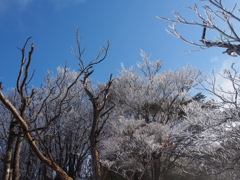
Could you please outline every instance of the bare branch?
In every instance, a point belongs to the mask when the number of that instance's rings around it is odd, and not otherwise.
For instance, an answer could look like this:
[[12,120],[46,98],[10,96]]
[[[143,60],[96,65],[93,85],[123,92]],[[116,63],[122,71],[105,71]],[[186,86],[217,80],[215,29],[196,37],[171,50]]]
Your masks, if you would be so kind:
[[[202,50],[212,47],[221,47],[227,49],[222,53],[226,53],[231,56],[235,57],[240,55],[240,44],[239,46],[240,39],[237,33],[232,21],[240,22],[240,18],[234,15],[234,13],[237,4],[234,4],[231,10],[228,11],[223,5],[221,0],[205,0],[208,2],[214,7],[218,9],[216,11],[211,7],[207,5],[202,6],[205,16],[201,15],[199,11],[198,7],[195,3],[194,7],[187,7],[194,12],[197,16],[203,23],[199,23],[199,22],[195,20],[189,21],[182,17],[179,13],[173,12],[176,19],[171,19],[163,17],[156,17],[162,20],[168,21],[173,23],[173,25],[169,26],[173,31],[166,29],[167,32],[178,38],[191,45],[198,46]],[[199,44],[192,41],[187,40],[186,38],[182,37],[180,33],[178,33],[176,29],[175,24],[183,24],[196,26],[203,27],[203,31],[202,40],[199,41],[204,44]],[[205,36],[207,30],[215,30],[222,38],[220,40],[216,41],[207,40]],[[216,23],[217,20],[223,21],[228,28],[231,34],[226,33],[226,30],[220,28]],[[194,52],[193,50],[189,52]]]

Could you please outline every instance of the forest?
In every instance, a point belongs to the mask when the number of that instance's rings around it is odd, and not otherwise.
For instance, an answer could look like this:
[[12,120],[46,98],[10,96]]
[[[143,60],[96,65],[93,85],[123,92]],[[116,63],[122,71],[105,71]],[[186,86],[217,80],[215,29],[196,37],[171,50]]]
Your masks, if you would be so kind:
[[[233,180],[240,179],[239,165],[240,155],[240,113],[239,108],[240,74],[234,63],[220,75],[231,85],[231,89],[219,86],[216,82],[217,73],[205,74],[201,70],[189,65],[173,70],[162,70],[163,60],[151,60],[150,55],[141,49],[140,54],[141,61],[126,69],[122,63],[118,77],[113,77],[110,73],[108,82],[102,83],[97,83],[91,78],[95,71],[95,66],[103,62],[108,55],[110,45],[108,41],[96,54],[95,58],[89,61],[84,59],[85,48],[76,29],[76,47],[71,51],[78,63],[78,70],[74,70],[66,65],[57,67],[56,73],[48,72],[40,86],[34,86],[31,82],[35,75],[30,69],[35,48],[34,43],[30,43],[31,37],[27,38],[22,47],[18,48],[21,54],[19,58],[20,64],[15,88],[6,88],[0,81],[0,177],[4,180],[133,180]],[[157,17],[158,19],[172,23],[167,31],[177,38],[202,50],[210,48],[222,48],[224,53],[237,59],[240,54],[240,47],[237,26],[240,20],[235,14],[237,10],[237,4],[229,9],[225,8],[221,0],[203,0],[207,2],[200,11],[197,5],[188,9],[196,13],[198,20],[188,21],[178,13],[174,12],[175,20],[164,17]],[[182,36],[177,29],[177,24],[183,24],[189,26],[197,26],[202,29],[201,39],[196,43]],[[216,40],[207,38],[210,30],[214,32],[220,37]],[[216,24],[220,20],[229,29],[222,29]]]

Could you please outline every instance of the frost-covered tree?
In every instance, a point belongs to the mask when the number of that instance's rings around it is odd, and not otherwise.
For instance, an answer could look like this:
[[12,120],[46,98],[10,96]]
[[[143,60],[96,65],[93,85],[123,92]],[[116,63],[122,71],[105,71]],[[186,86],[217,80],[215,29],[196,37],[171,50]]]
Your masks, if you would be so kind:
[[[1,178],[4,172],[6,172],[6,169],[10,168],[15,162],[16,158],[15,157],[15,147],[16,137],[14,129],[14,118],[11,114],[10,112],[6,112],[6,110],[3,104],[1,103],[0,109],[1,119],[1,136],[0,134],[1,140]],[[8,93],[6,95],[10,101],[14,103],[17,106],[20,104],[16,102],[19,101],[19,96],[17,96],[16,90],[12,89],[10,89]],[[11,161],[13,160],[14,162]]]
[[102,144],[103,148],[102,153],[103,160],[102,161],[110,170],[118,174],[121,174],[124,178],[129,179],[158,179],[166,176],[169,170],[173,165],[174,161],[180,156],[175,150],[175,144],[172,143],[172,130],[168,125],[164,125],[156,122],[146,123],[144,119],[139,119],[120,117],[116,121],[112,121],[110,128],[111,128],[112,135],[107,139],[103,140]]
[[169,71],[159,72],[162,63],[161,61],[151,62],[147,54],[141,51],[143,62],[138,64],[141,74],[132,67],[128,70],[123,67],[119,77],[115,79],[112,89],[111,100],[115,102],[116,106],[111,118],[115,119],[107,124],[108,130],[106,134],[107,138],[103,139],[101,143],[102,145],[101,152],[102,162],[108,167],[110,171],[120,174],[127,179],[150,179],[157,180],[165,178],[176,161],[181,155],[181,151],[176,148],[183,142],[180,138],[176,139],[175,134],[180,131],[177,125],[182,119],[181,110],[181,105],[192,98],[189,91],[194,85],[199,74],[198,70],[189,66],[173,71]]
[[28,60],[26,60],[24,55],[27,41],[22,50],[23,51],[21,66],[17,83],[17,92],[18,100],[11,102],[5,97],[1,90],[1,98],[2,104],[11,111],[13,119],[10,123],[7,145],[5,160],[5,171],[3,175],[4,179],[14,178],[15,179],[19,179],[21,175],[20,170],[21,146],[24,139],[26,139],[33,152],[41,161],[54,170],[59,177],[65,179],[69,177],[64,170],[57,164],[53,157],[45,139],[46,134],[42,132],[46,132],[51,126],[54,123],[59,119],[67,106],[67,104],[72,97],[68,95],[71,88],[75,85],[78,78],[81,76],[77,73],[72,82],[67,82],[67,71],[66,67],[55,79],[47,79],[49,80],[53,80],[45,83],[51,86],[45,86],[40,90],[37,88],[30,90],[28,86],[29,68],[31,61],[31,54],[33,51],[34,46],[32,44]]
[[[73,52],[74,56],[79,60],[79,72],[71,71],[67,67],[59,68],[55,77],[50,73],[46,76],[45,81],[41,87],[33,87],[29,85],[34,74],[30,75],[30,66],[34,49],[34,44],[31,44],[30,50],[27,57],[25,51],[30,38],[28,38],[23,47],[19,49],[22,55],[15,93],[7,97],[3,92],[3,87],[1,83],[0,92],[1,108],[1,112],[7,111],[7,117],[2,124],[3,134],[8,135],[2,150],[5,150],[3,179],[17,179],[21,178],[28,179],[36,178],[41,179],[71,179],[79,177],[83,171],[83,166],[86,170],[86,164],[82,165],[86,159],[91,159],[92,168],[90,174],[95,179],[100,179],[102,174],[101,167],[98,155],[98,138],[104,125],[108,118],[108,114],[113,107],[104,108],[108,99],[108,92],[112,82],[111,77],[109,82],[105,86],[100,89],[94,88],[89,78],[93,71],[93,66],[103,61],[107,55],[109,44],[105,47],[101,48],[95,59],[87,63],[81,59],[85,49],[81,50],[79,36],[78,38],[78,30],[76,34],[77,37],[78,53]],[[9,127],[9,131],[4,131],[5,125],[5,120]],[[22,162],[26,162],[26,166],[21,166]],[[25,152],[21,153],[23,148]],[[17,98],[12,98],[16,95]]]
[[[47,104],[41,111],[37,120],[35,123],[35,127],[39,127],[38,136],[41,136],[41,140],[39,145],[43,148],[43,151],[50,151],[53,158],[67,173],[67,174],[73,178],[80,177],[84,161],[89,153],[89,145],[88,140],[90,125],[89,119],[91,119],[91,108],[85,95],[82,83],[79,81],[75,86],[70,89],[68,96],[68,100],[65,101],[62,111],[61,115],[51,122],[51,116],[54,116],[55,112],[55,108],[58,107],[60,97],[57,89],[51,96],[52,98],[56,98],[55,100],[51,99]],[[45,82],[41,88],[36,88],[36,95],[35,104],[41,104],[38,100],[48,95],[50,89],[54,86],[56,79],[60,80],[64,74],[65,80],[62,81],[65,86],[61,86],[59,90],[63,91],[68,85],[70,83],[74,80],[78,73],[70,69],[58,68],[56,76],[50,73],[45,77]],[[43,176],[54,177],[54,172],[47,170],[45,166],[41,166],[34,170],[40,179]],[[41,129],[40,126],[47,127]]]
[[179,69],[175,70],[170,70],[159,73],[162,63],[162,61],[158,60],[156,62],[152,62],[149,58],[145,52],[141,51],[143,62],[137,64],[138,68],[139,68],[140,72],[131,67],[129,70],[124,68],[123,64],[121,69],[119,77],[115,79],[113,86],[112,94],[116,103],[116,110],[122,111],[122,115],[130,117],[141,118],[145,119],[146,122],[157,121],[161,123],[165,124],[176,119],[179,114],[180,109],[179,108],[182,102],[190,99],[190,95],[189,91],[195,84],[195,80],[199,74],[198,70],[190,66],[183,67]]
[[[210,174],[220,174],[219,179],[239,179],[238,167],[239,147],[239,132],[239,72],[233,63],[231,68],[227,69],[220,75],[224,81],[228,81],[228,84],[231,84],[229,88],[218,86],[216,74],[203,76],[202,75],[203,83],[200,83],[203,90],[207,91],[214,100],[215,101],[208,101],[207,106],[206,106],[205,102],[193,102],[184,107],[186,118],[180,126],[186,127],[186,131],[183,131],[182,136],[190,138],[185,142],[191,142],[191,148],[187,148],[184,150],[186,154],[186,162],[190,162],[188,172],[193,173],[192,168],[196,170],[195,174],[203,172]],[[218,47],[225,48],[224,53],[236,57],[240,55],[238,28],[238,25],[240,20],[238,16],[239,12],[238,1],[207,0],[200,0],[202,1],[189,8],[196,16],[197,19],[189,20],[179,13],[174,12],[175,19],[172,19],[164,17],[157,17],[160,19],[168,21],[173,23],[167,31],[167,32],[189,44],[200,47],[200,50],[212,47]],[[189,40],[189,38],[185,37],[178,27],[180,24],[199,27],[201,33],[198,39],[200,42]],[[204,4],[200,9],[199,4]],[[225,172],[228,176],[223,176]]]
[[186,129],[179,134],[180,137],[185,137],[185,141],[189,143],[188,147],[181,150],[185,157],[185,161],[189,163],[187,168],[185,170],[189,173],[195,175],[203,173],[217,175],[219,174],[218,178],[222,177],[224,179],[239,179],[240,175],[238,172],[239,170],[239,155],[240,151],[239,130],[240,126],[239,111],[239,73],[232,64],[231,69],[225,69],[221,75],[225,81],[229,81],[230,87],[222,87],[217,84],[215,74],[203,77],[204,81],[200,83],[202,90],[206,91],[215,99],[207,102],[208,106],[205,106],[206,102],[193,102],[183,107],[186,114],[185,119],[179,125],[181,128]]
[[115,79],[113,86],[113,90],[112,94],[116,102],[117,110],[121,111],[126,116],[139,117],[144,119],[148,122],[153,121],[157,121],[164,124],[178,118],[172,118],[178,116],[180,104],[184,101],[188,100],[190,97],[189,91],[194,84],[195,79],[199,76],[199,71],[191,66],[187,66],[174,71],[171,70],[158,73],[162,65],[162,61],[158,60],[155,62],[151,61],[145,52],[141,51],[143,62],[136,64],[141,71],[136,71],[132,66],[128,71],[122,64],[122,69],[119,77]]
[[[222,53],[226,53],[231,56],[235,57],[240,55],[240,43],[239,45],[240,40],[238,32],[239,31],[238,27],[240,22],[239,13],[238,2],[229,1],[225,0],[198,0],[206,2],[206,4],[202,5],[202,8],[199,8],[198,4],[196,4],[192,7],[188,7],[196,16],[197,19],[188,20],[187,18],[181,15],[181,13],[174,12],[175,19],[168,18],[164,17],[157,17],[160,19],[168,21],[173,23],[167,31],[167,32],[189,44],[197,46],[201,49],[204,49],[212,47],[219,47],[227,49]],[[184,37],[181,32],[177,30],[177,26],[175,26],[179,24],[183,24],[187,25],[200,27],[202,29],[201,33],[198,38],[201,43],[194,41]]]

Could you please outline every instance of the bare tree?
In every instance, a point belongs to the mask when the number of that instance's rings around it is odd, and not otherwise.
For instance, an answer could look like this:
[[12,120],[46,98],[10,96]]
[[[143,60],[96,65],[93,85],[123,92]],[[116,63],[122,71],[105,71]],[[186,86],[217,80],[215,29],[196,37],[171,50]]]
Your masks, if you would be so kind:
[[[34,44],[31,44],[31,48],[28,55],[28,57],[26,60],[25,53],[25,49],[28,42],[30,39],[29,37],[21,50],[22,54],[22,58],[21,63],[19,74],[17,82],[17,91],[20,97],[21,103],[19,112],[14,105],[6,98],[2,92],[2,88],[1,86],[0,99],[7,109],[9,109],[13,115],[15,119],[15,124],[18,124],[20,129],[19,132],[19,143],[16,148],[17,151],[16,158],[19,161],[15,163],[15,166],[19,166],[19,163],[20,143],[24,135],[30,146],[39,159],[49,167],[56,171],[60,179],[72,179],[66,173],[55,161],[52,156],[48,151],[47,158],[41,151],[37,144],[33,135],[33,132],[38,133],[37,129],[30,129],[29,121],[35,121],[40,113],[37,113],[37,116],[33,117],[33,119],[29,119],[25,116],[25,112],[29,106],[33,99],[35,94],[34,89],[30,90],[29,89],[28,85],[31,80],[32,76],[29,79],[29,71],[30,65],[32,61],[32,56],[34,49]],[[60,105],[57,113],[50,121],[55,120],[61,114],[63,105],[69,91],[73,85],[74,85],[81,75],[81,72],[74,81],[69,85],[64,93],[63,97],[60,101]],[[50,94],[46,97],[41,105],[39,110],[43,109],[46,105],[46,101],[49,100]],[[11,169],[6,169],[6,172],[11,172]],[[16,173],[18,179],[20,175],[19,172]],[[19,171],[19,167],[14,170]],[[39,129],[43,129],[47,127],[42,127]]]
[[99,136],[109,116],[109,112],[113,109],[114,105],[107,107],[106,104],[108,100],[109,95],[109,91],[112,84],[113,83],[112,76],[110,76],[110,80],[108,82],[105,87],[104,87],[97,93],[91,90],[91,87],[89,87],[89,82],[88,77],[92,74],[94,70],[92,68],[95,64],[99,64],[101,62],[106,58],[110,44],[108,41],[107,47],[101,47],[101,48],[96,58],[91,61],[86,65],[85,65],[83,60],[82,57],[83,52],[84,54],[85,48],[81,50],[81,45],[79,36],[78,35],[78,30],[76,33],[78,48],[78,55],[74,50],[73,53],[75,56],[79,61],[79,65],[80,71],[84,73],[84,76],[82,82],[84,86],[84,89],[92,105],[92,112],[91,129],[89,137],[90,141],[90,151],[91,155],[92,167],[93,179],[98,180],[104,179],[104,173],[102,170],[103,167],[101,166],[99,154]]
[[[21,141],[25,138],[34,153],[42,163],[43,163],[57,173],[55,179],[74,179],[68,173],[72,172],[70,164],[67,169],[61,167],[62,163],[54,158],[51,145],[53,135],[55,135],[53,125],[57,123],[63,115],[71,109],[72,105],[72,99],[76,96],[72,93],[79,83],[82,84],[82,88],[80,87],[79,91],[84,90],[91,102],[93,111],[91,124],[92,126],[89,137],[90,141],[93,175],[94,179],[101,179],[101,167],[98,155],[98,137],[107,119],[109,113],[113,106],[106,109],[105,107],[108,96],[109,89],[112,83],[112,77],[105,87],[96,96],[94,91],[92,91],[88,78],[93,72],[93,66],[102,62],[106,58],[109,46],[109,42],[106,48],[102,47],[96,58],[85,65],[81,58],[85,50],[81,51],[80,46],[80,41],[77,30],[77,39],[79,56],[75,56],[79,59],[79,72],[74,75],[72,79],[68,76],[69,70],[65,66],[55,79],[46,79],[46,84],[50,85],[43,88],[30,88],[29,84],[34,74],[29,75],[30,65],[32,61],[32,56],[34,49],[34,44],[32,44],[27,58],[25,56],[25,50],[30,38],[27,39],[22,49],[20,49],[22,53],[22,58],[17,83],[17,92],[20,101],[16,103],[20,105],[18,106],[10,101],[2,92],[3,86],[0,87],[0,99],[2,103],[13,115],[13,119],[10,124],[10,132],[12,127],[14,134],[8,134],[8,141],[11,151],[7,150],[7,154],[10,154],[6,158],[4,179],[11,179],[11,175],[15,179],[20,179],[19,167],[20,163]],[[15,146],[14,157],[12,156],[13,152],[13,143],[11,140],[17,138]],[[87,147],[82,155],[86,157],[88,148]],[[11,170],[11,165],[14,160],[14,171]]]
[[[14,119],[12,119],[10,124],[9,131],[10,131],[8,139],[8,146],[5,159],[5,172],[4,179],[9,179],[11,175],[13,179],[19,179],[20,177],[20,173],[19,168],[20,162],[21,142],[23,139],[23,135],[21,132],[21,128],[18,128],[18,121]],[[27,43],[30,38],[28,38],[22,49],[19,48],[22,54],[21,64],[20,69],[17,80],[17,92],[20,97],[21,104],[19,108],[19,115],[24,119],[25,117],[26,109],[29,105],[29,104],[32,99],[34,94],[34,90],[31,91],[29,96],[28,94],[30,92],[25,88],[27,87],[29,82],[27,82],[29,74],[29,68],[31,61],[34,48],[34,44],[31,44],[31,49],[29,53],[28,59],[25,58],[25,48],[27,44]],[[14,132],[16,127],[18,132],[17,134]],[[15,139],[16,139],[15,147],[13,147],[13,146]],[[13,169],[11,169],[11,163],[13,167]]]
[[[189,44],[197,46],[201,49],[204,49],[212,47],[221,47],[227,49],[222,53],[226,53],[230,55],[235,57],[240,55],[240,43],[239,45],[240,39],[238,33],[238,24],[240,20],[236,14],[239,13],[237,7],[237,3],[233,4],[228,1],[225,2],[221,0],[198,0],[201,1],[206,1],[209,5],[202,6],[203,13],[198,7],[196,3],[193,7],[187,7],[196,13],[198,20],[188,20],[180,14],[176,12],[174,12],[175,19],[171,19],[157,16],[157,18],[168,21],[174,23],[170,26],[170,29],[166,29],[167,32]],[[176,24],[183,24],[197,26],[201,27],[203,29],[201,39],[199,35],[201,43],[197,43],[193,41],[189,40],[182,36],[180,32],[179,33],[177,29]],[[209,40],[206,36],[208,30],[212,30],[216,33],[219,38],[216,40]],[[232,5],[231,9],[228,5]],[[224,26],[220,25],[224,22]]]

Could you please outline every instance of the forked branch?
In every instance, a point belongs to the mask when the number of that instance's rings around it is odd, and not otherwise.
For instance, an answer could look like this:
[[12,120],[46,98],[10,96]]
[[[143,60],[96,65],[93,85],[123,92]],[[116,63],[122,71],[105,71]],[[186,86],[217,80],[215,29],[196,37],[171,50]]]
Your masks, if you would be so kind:
[[[237,4],[234,4],[231,10],[227,10],[227,9],[223,4],[221,0],[200,0],[209,2],[211,6],[206,5],[202,6],[203,12],[204,10],[204,15],[201,14],[196,4],[192,7],[188,7],[188,9],[192,10],[197,16],[201,23],[196,20],[192,20],[190,21],[183,17],[178,13],[174,12],[175,19],[171,19],[163,17],[157,17],[159,19],[174,23],[170,26],[170,29],[166,29],[167,32],[178,38],[191,45],[198,46],[201,50],[212,47],[221,47],[227,49],[222,53],[226,53],[231,56],[235,57],[240,55],[240,39],[238,35],[236,27],[240,20],[235,14]],[[197,26],[203,28],[202,39],[201,37],[200,43],[196,43],[185,38],[178,32],[176,28],[176,24],[183,24]],[[207,30],[213,30],[221,37],[216,40],[208,40],[206,37]],[[226,30],[221,28],[216,24],[220,21],[224,22]],[[236,25],[234,26],[234,22]],[[192,52],[194,51],[189,51]]]

